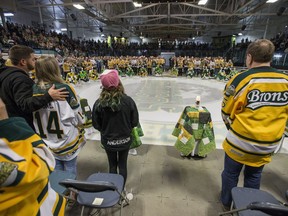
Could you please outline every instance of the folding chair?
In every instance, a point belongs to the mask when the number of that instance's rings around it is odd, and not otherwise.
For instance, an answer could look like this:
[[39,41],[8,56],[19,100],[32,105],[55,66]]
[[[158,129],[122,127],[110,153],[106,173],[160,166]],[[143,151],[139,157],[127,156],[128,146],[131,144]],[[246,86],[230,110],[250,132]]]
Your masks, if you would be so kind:
[[278,216],[284,216],[288,215],[288,209],[287,204],[281,202],[268,192],[256,189],[241,187],[234,187],[231,192],[232,196],[232,205],[233,209],[229,211],[225,212],[219,213],[219,215],[225,215],[230,214],[241,216],[265,216],[269,215]]
[[124,177],[118,174],[106,173],[97,173],[89,176],[86,180],[82,181],[78,180],[68,179],[61,181],[59,184],[67,188],[68,189],[77,193],[77,202],[82,205],[81,216],[83,215],[85,207],[95,208],[96,209],[111,208],[120,203],[120,216],[122,215],[122,208],[125,201],[125,206],[129,204],[129,201],[122,193],[124,189]]

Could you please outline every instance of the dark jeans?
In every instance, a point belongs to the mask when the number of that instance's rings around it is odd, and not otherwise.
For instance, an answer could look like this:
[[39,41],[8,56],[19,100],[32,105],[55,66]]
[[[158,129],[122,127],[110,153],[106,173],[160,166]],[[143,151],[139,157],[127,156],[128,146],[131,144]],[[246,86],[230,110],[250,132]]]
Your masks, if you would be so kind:
[[226,206],[230,206],[232,201],[231,191],[233,187],[236,187],[238,183],[239,176],[243,166],[244,166],[244,187],[259,189],[260,187],[261,176],[264,165],[260,167],[253,167],[245,165],[242,164],[236,161],[231,158],[226,154],[225,153],[224,165],[224,169],[221,176],[222,176],[222,185],[221,198],[222,204]]
[[124,178],[124,185],[125,185],[127,177],[127,161],[129,149],[124,149],[126,150],[118,151],[113,151],[105,150],[108,158],[109,166],[109,172],[112,173],[118,173],[117,168],[119,168],[119,174],[123,176]]

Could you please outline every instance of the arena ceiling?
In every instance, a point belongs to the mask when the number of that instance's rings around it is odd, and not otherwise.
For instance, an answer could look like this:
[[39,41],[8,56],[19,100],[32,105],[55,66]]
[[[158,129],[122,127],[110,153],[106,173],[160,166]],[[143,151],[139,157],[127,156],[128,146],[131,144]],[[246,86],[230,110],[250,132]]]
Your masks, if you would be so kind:
[[[191,37],[204,36],[212,36],[234,34],[243,31],[264,31],[268,20],[276,25],[288,25],[288,0],[278,0],[277,2],[269,4],[264,0],[210,0],[204,5],[198,5],[199,0],[137,0],[143,7],[135,7],[132,0],[44,0],[1,0],[0,7],[5,11],[13,12],[21,11],[39,16],[39,24],[50,28],[63,27],[68,27],[68,30],[79,29],[90,32],[108,34],[115,36],[121,35],[125,37],[140,36],[152,38],[173,39],[186,39]],[[81,4],[85,9],[79,10],[72,6],[75,4]],[[282,13],[279,15],[282,7]]]

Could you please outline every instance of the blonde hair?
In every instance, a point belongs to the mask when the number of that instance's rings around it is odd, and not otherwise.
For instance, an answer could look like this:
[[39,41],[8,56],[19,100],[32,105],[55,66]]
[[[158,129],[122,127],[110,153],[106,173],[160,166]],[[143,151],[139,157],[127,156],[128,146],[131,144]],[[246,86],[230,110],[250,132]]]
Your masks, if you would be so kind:
[[60,68],[57,60],[56,59],[56,58],[49,56],[40,56],[42,57],[38,58],[35,64],[35,67],[36,77],[38,81],[38,83],[42,83],[45,82],[50,84],[57,83],[65,83],[63,79],[62,78]]
[[121,99],[125,93],[124,88],[121,82],[120,80],[118,86],[114,88],[108,89],[103,88],[101,93],[100,94],[97,106],[98,110],[101,110],[101,108],[109,107],[111,108],[113,112],[121,110],[120,109],[120,105]]

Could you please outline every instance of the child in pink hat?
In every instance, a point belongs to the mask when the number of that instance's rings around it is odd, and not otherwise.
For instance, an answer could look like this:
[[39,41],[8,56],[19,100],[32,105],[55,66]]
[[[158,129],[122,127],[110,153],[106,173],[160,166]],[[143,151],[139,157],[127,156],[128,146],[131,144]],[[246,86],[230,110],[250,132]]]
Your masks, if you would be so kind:
[[124,177],[124,181],[126,182],[127,176],[127,161],[129,149],[132,142],[132,138],[131,133],[133,128],[137,126],[139,122],[139,116],[137,107],[133,99],[124,93],[124,88],[119,78],[117,70],[106,70],[99,76],[103,87],[99,97],[94,104],[92,114],[92,121],[93,127],[99,131],[101,136],[101,142],[107,154],[109,165],[109,173],[119,173]]
[[107,89],[112,88],[114,88],[118,86],[120,81],[119,77],[118,72],[117,70],[105,70],[100,76],[100,78],[103,88]]

